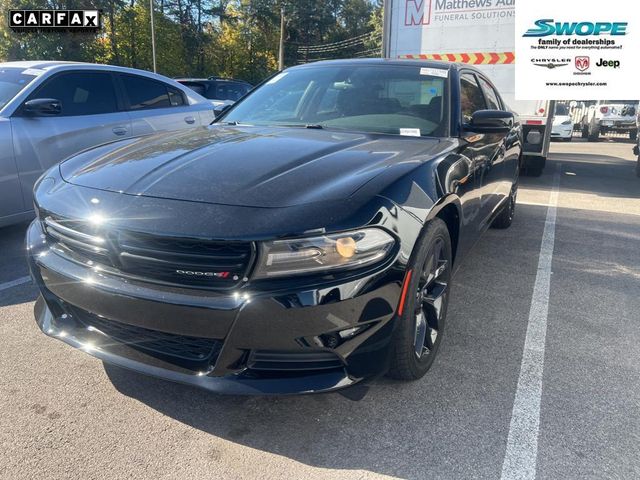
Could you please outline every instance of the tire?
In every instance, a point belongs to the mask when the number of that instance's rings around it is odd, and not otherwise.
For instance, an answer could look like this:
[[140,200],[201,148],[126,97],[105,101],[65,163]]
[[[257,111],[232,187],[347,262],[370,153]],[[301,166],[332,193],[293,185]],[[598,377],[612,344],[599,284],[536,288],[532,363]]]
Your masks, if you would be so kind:
[[589,135],[588,126],[582,126],[581,133],[581,138],[586,139],[587,139]]
[[633,130],[629,132],[629,136],[630,140],[635,141],[637,138],[637,130]]
[[512,187],[511,192],[507,201],[501,211],[491,224],[491,228],[500,229],[505,229],[510,227],[515,216],[516,202],[518,186],[517,181]]
[[397,323],[393,336],[390,355],[390,365],[387,375],[397,380],[412,381],[422,378],[432,365],[442,339],[449,299],[452,262],[452,252],[450,235],[445,223],[437,217],[429,223],[415,248],[407,271],[411,273],[406,292],[406,298],[402,314],[396,319]]

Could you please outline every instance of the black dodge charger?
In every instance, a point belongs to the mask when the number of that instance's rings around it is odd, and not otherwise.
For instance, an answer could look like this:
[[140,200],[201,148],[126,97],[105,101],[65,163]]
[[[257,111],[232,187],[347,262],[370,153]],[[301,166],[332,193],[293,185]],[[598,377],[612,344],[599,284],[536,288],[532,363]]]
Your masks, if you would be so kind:
[[287,394],[337,390],[383,373],[400,380],[418,380],[429,370],[443,338],[452,274],[483,231],[489,227],[508,228],[514,215],[522,140],[521,128],[488,78],[469,66],[439,62],[344,60],[298,66],[276,74],[218,118],[211,127],[128,139],[84,151],[48,171],[35,186],[37,219],[30,225],[26,240],[31,273],[41,292],[35,308],[37,324],[47,334],[108,362],[140,372],[225,393],[254,394]]

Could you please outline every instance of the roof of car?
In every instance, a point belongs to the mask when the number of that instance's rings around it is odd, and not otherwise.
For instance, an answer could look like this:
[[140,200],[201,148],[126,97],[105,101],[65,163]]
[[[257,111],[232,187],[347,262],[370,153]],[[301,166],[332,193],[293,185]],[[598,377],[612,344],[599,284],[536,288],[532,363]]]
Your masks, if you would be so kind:
[[155,77],[164,81],[172,80],[162,75],[145,70],[131,68],[105,64],[80,62],[58,61],[18,61],[10,62],[0,63],[0,67],[14,67],[27,69],[28,68],[44,70],[66,70],[85,69],[106,70],[139,75],[143,75],[151,77]]
[[326,60],[299,65],[291,68],[303,68],[313,66],[336,65],[398,65],[402,66],[413,65],[421,67],[446,69],[449,70],[456,70],[462,68],[470,68],[476,70],[472,65],[453,62],[419,59],[396,59],[374,58],[360,58],[358,59],[350,59]]
[[14,62],[6,62],[0,63],[0,66],[10,67],[25,68],[31,68],[46,69],[62,65],[73,64],[77,64],[82,62],[55,61],[16,61]]
[[229,82],[240,83],[250,85],[249,83],[243,80],[229,78],[217,77],[211,77],[209,78],[176,78],[175,80],[179,82]]

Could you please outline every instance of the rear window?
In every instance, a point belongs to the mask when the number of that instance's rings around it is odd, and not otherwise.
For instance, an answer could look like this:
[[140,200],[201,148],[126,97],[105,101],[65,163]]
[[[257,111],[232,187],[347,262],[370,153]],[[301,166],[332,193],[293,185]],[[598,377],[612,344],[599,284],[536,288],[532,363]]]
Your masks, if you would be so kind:
[[169,95],[168,86],[160,82],[142,77],[130,75],[121,76],[130,104],[130,109],[135,110],[165,108],[173,106]]
[[208,98],[212,99],[223,100],[229,100],[236,101],[241,98],[249,91],[250,87],[244,84],[238,83],[228,82],[230,83],[217,83],[215,87],[215,94],[213,87],[210,91]]
[[205,84],[201,83],[193,82],[185,82],[181,81],[178,83],[180,83],[185,86],[194,91],[200,95],[206,98],[207,89]]

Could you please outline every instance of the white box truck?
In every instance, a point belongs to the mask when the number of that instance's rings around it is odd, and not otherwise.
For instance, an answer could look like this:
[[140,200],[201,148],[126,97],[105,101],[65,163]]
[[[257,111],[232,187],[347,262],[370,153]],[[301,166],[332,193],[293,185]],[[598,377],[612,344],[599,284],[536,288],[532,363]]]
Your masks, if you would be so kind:
[[554,105],[554,101],[515,101],[515,0],[384,0],[383,56],[387,58],[399,58],[450,61],[470,64],[482,71],[493,81],[509,108],[517,114],[523,127],[524,139],[524,150],[523,167],[534,175],[542,173],[548,152]]

